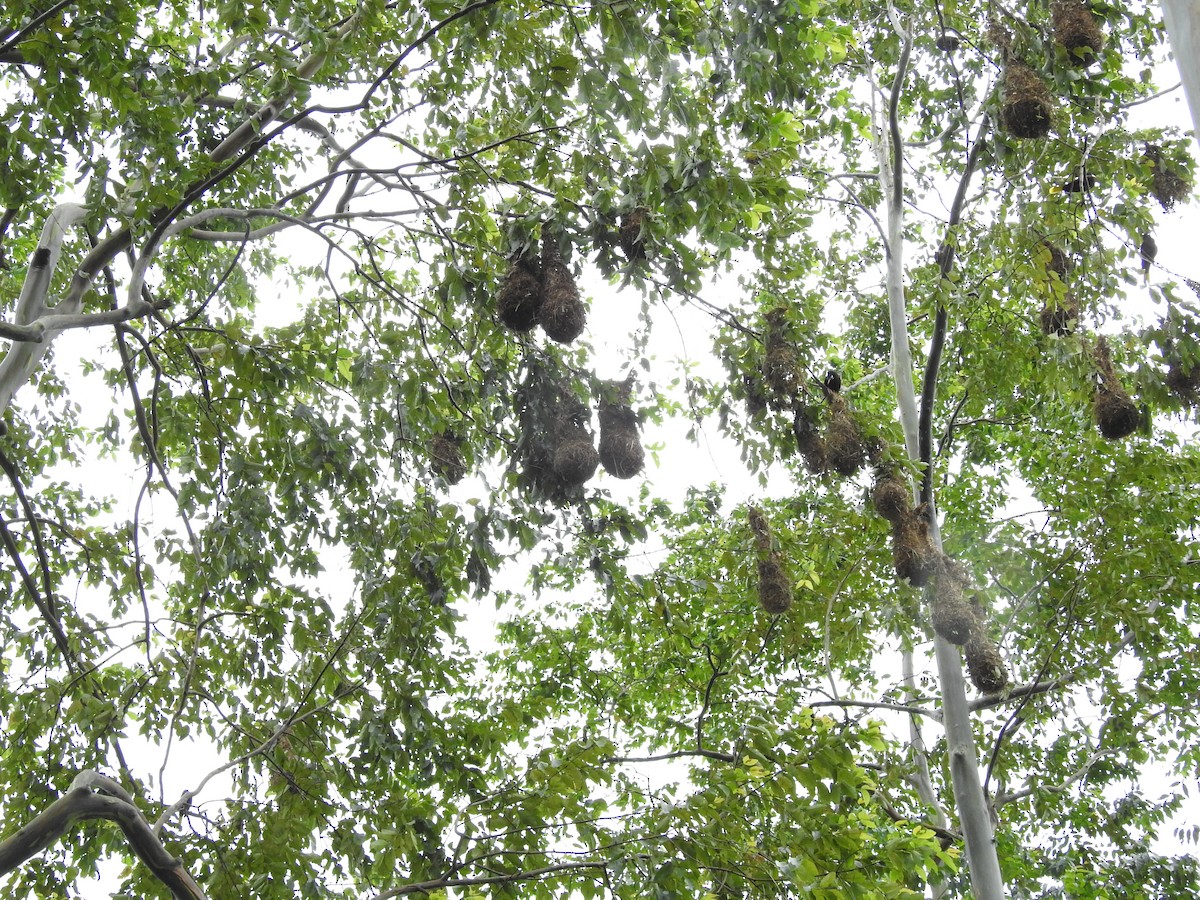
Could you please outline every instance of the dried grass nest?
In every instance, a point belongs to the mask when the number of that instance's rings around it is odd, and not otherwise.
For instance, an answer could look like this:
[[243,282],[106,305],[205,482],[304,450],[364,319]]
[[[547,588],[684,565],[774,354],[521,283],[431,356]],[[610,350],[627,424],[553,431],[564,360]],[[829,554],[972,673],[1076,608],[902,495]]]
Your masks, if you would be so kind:
[[544,233],[542,243],[541,276],[541,302],[538,320],[546,335],[556,342],[566,344],[575,340],[583,331],[586,324],[586,308],[581,299],[573,274],[563,259],[557,241],[550,235]]
[[758,561],[758,596],[761,607],[769,614],[778,615],[787,611],[792,605],[792,586],[786,574],[781,557],[776,553],[769,553],[766,557]]
[[1082,0],[1053,0],[1051,6],[1052,28],[1055,41],[1065,50],[1072,63],[1079,66],[1091,65],[1098,57],[1104,45],[1104,35],[1091,11]]
[[466,466],[461,452],[462,439],[452,431],[446,431],[433,436],[429,444],[429,456],[433,470],[450,485],[458,484],[466,475]]
[[537,325],[542,304],[541,274],[539,262],[534,256],[526,254],[519,257],[512,262],[502,281],[497,300],[498,315],[500,320],[507,328],[520,333],[528,332]]
[[1053,334],[1061,336],[1072,334],[1077,326],[1081,310],[1078,299],[1073,292],[1067,291],[1061,302],[1055,299],[1048,301],[1041,311],[1040,316],[1041,329],[1044,334],[1049,335]]
[[628,261],[635,262],[646,258],[644,227],[650,210],[644,207],[637,207],[622,217],[618,230],[618,241]]
[[1118,440],[1133,434],[1141,426],[1141,413],[1137,405],[1124,389],[1115,372],[1106,340],[1102,337],[1097,340],[1094,356],[1099,378],[1093,398],[1093,411],[1100,433],[1109,440]]
[[1187,179],[1163,160],[1163,148],[1159,145],[1145,144],[1142,158],[1150,164],[1152,175],[1150,190],[1152,195],[1159,201],[1164,211],[1170,211],[1180,201],[1186,198],[1191,193],[1191,187]]
[[637,413],[628,405],[628,398],[623,396],[615,401],[601,403],[598,413],[600,425],[599,460],[607,473],[621,479],[630,479],[642,471],[645,461],[645,452],[640,438]]
[[1025,139],[1043,139],[1050,131],[1054,108],[1049,90],[1042,78],[1029,66],[1017,59],[1009,59],[1006,64],[1002,82],[1002,97],[1001,122],[1005,130],[1015,137]]

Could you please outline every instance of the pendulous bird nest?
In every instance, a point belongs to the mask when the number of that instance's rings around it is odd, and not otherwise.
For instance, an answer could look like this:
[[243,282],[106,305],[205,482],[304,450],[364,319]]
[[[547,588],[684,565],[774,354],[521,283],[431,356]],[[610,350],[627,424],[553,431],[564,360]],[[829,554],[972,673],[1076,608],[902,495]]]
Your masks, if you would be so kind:
[[1152,173],[1150,192],[1158,200],[1165,211],[1170,211],[1180,201],[1186,198],[1191,193],[1191,187],[1187,179],[1163,159],[1163,147],[1147,143],[1144,148],[1143,159],[1149,162]]
[[1053,0],[1051,5],[1052,29],[1055,41],[1066,50],[1072,63],[1081,66],[1088,66],[1097,59],[1104,44],[1104,35],[1091,11],[1082,0]]
[[640,438],[637,415],[628,404],[628,386],[619,386],[620,395],[617,400],[601,402],[598,413],[600,426],[599,461],[607,473],[621,479],[632,478],[644,468],[645,452]]
[[938,568],[938,555],[929,536],[927,516],[927,508],[923,504],[909,512],[893,524],[892,544],[894,568],[899,579],[907,581],[914,587],[923,587]]
[[768,387],[785,402],[796,396],[800,385],[798,366],[798,355],[793,341],[786,308],[778,306],[766,315],[765,353],[762,368],[764,379]]
[[759,581],[758,586],[759,603],[768,614],[777,615],[786,612],[792,604],[792,586],[784,570],[781,557],[775,553],[771,553],[764,559],[760,559],[757,564]]
[[644,228],[649,210],[643,207],[637,207],[622,218],[618,231],[618,240],[627,259],[631,262],[639,261],[646,257]]
[[1189,405],[1195,405],[1200,399],[1200,364],[1187,365],[1177,358],[1171,360],[1165,380],[1166,387],[1178,398]]
[[467,472],[461,449],[462,439],[449,430],[433,436],[429,444],[429,455],[433,470],[449,484],[453,485],[459,483]]
[[764,513],[758,507],[750,506],[747,510],[747,518],[754,541],[755,549],[762,553],[768,553],[772,545],[772,536],[769,523]]
[[1077,325],[1080,314],[1080,305],[1077,298],[1073,292],[1068,291],[1061,302],[1053,299],[1047,302],[1040,314],[1040,320],[1042,332],[1048,335],[1053,334],[1064,336],[1073,333]]
[[540,268],[535,257],[523,256],[512,263],[502,282],[497,299],[498,315],[502,323],[511,330],[524,333],[534,328],[538,322],[542,301]]
[[872,503],[876,512],[886,520],[894,524],[899,522],[912,511],[911,492],[906,481],[893,472],[881,472],[875,482],[872,492]]
[[867,448],[860,429],[851,412],[848,404],[840,394],[827,392],[831,413],[825,440],[825,446],[829,463],[839,474],[848,477],[857,473],[865,464],[867,456]]
[[931,620],[936,633],[949,643],[961,646],[968,642],[976,626],[976,615],[964,598],[964,588],[967,582],[964,572],[952,560],[943,559],[938,567],[936,582],[932,603]]
[[1031,67],[1016,59],[1009,59],[1004,69],[1002,96],[1001,121],[1005,130],[1015,137],[1027,139],[1042,139],[1049,133],[1054,109],[1049,90],[1042,78]]
[[1114,370],[1109,349],[1106,340],[1102,337],[1098,340],[1094,355],[1099,377],[1093,399],[1093,411],[1100,432],[1106,439],[1115,440],[1127,437],[1138,429],[1141,423],[1141,412],[1136,404],[1124,389]]
[[559,343],[571,343],[583,332],[586,322],[586,309],[582,301],[573,275],[562,257],[556,240],[550,235],[544,233],[542,245],[541,286],[541,302],[538,320],[548,337]]
[[797,404],[793,422],[793,432],[797,442],[798,449],[807,469],[814,475],[824,473],[830,464],[826,443],[812,417],[811,411],[801,404]]

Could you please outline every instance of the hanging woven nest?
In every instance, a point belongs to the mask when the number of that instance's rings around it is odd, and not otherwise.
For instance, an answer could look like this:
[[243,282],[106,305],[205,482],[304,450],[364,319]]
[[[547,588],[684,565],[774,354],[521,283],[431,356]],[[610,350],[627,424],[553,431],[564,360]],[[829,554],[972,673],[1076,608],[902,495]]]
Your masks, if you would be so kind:
[[754,416],[766,410],[768,405],[768,398],[764,387],[760,378],[750,373],[744,373],[742,377],[746,403],[747,412],[750,416]]
[[1060,247],[1045,241],[1041,246],[1050,254],[1045,266],[1046,271],[1056,273],[1062,281],[1072,267],[1071,259]]
[[1004,689],[1008,683],[1008,672],[1000,653],[981,623],[977,622],[971,637],[963,648],[970,679],[978,691],[983,694],[994,694]]
[[578,486],[588,481],[594,474],[600,461],[590,433],[582,426],[570,425],[563,427],[559,434],[553,460],[554,473],[567,485]]
[[429,444],[429,455],[433,471],[451,485],[458,484],[466,475],[466,466],[463,459],[461,449],[461,438],[452,432],[447,431],[443,433],[434,435]]
[[929,537],[926,507],[921,505],[893,524],[893,563],[898,578],[916,587],[923,587],[937,569],[938,555]]
[[1047,335],[1053,334],[1065,336],[1073,333],[1077,325],[1080,314],[1080,305],[1077,298],[1073,292],[1068,291],[1061,303],[1056,300],[1049,300],[1040,312],[1040,320],[1042,332]]
[[747,510],[747,517],[753,538],[756,551],[766,554],[770,551],[772,544],[772,536],[769,524],[762,510],[754,506],[749,506]]
[[1121,439],[1135,432],[1141,424],[1141,414],[1136,404],[1124,389],[1116,375],[1111,360],[1111,356],[1106,340],[1102,337],[1098,340],[1095,352],[1095,358],[1099,379],[1093,399],[1093,410],[1099,430],[1104,437],[1111,440]]
[[1149,162],[1152,172],[1151,193],[1158,200],[1165,211],[1170,211],[1180,201],[1186,198],[1191,192],[1190,184],[1182,175],[1163,160],[1162,146],[1147,144],[1144,148],[1143,159]]
[[839,393],[827,393],[830,405],[831,414],[825,442],[829,462],[838,473],[847,477],[854,476],[866,463],[867,451],[859,426],[853,417],[848,404]]
[[800,383],[798,367],[798,355],[793,341],[786,308],[779,307],[770,311],[766,316],[765,356],[762,367],[764,379],[769,388],[786,403],[796,396]]
[[1175,396],[1188,405],[1194,405],[1200,402],[1200,364],[1193,364],[1187,366],[1177,358],[1170,361],[1165,383],[1167,387]]
[[1054,109],[1049,90],[1042,78],[1031,68],[1017,59],[1009,59],[1005,67],[1003,79],[1001,121],[1005,130],[1015,137],[1027,139],[1042,139],[1049,133]]
[[825,441],[811,416],[809,409],[798,403],[794,416],[793,429],[798,449],[807,469],[813,474],[823,474],[829,466],[829,458]]
[[899,522],[912,511],[911,494],[908,484],[900,477],[893,472],[881,473],[874,483],[872,494],[872,503],[875,510],[881,517],[894,524]]
[[758,593],[760,605],[768,614],[777,615],[786,612],[792,604],[792,586],[784,570],[782,560],[778,554],[772,553],[765,558],[758,561]]
[[581,299],[572,273],[562,258],[556,241],[549,235],[543,235],[541,283],[541,303],[538,320],[548,337],[559,343],[571,343],[583,332],[586,322],[586,309]]
[[932,603],[931,620],[936,633],[950,643],[961,646],[967,643],[976,627],[976,615],[964,598],[964,589],[967,580],[965,575],[955,563],[947,559],[939,565]]
[[600,425],[599,460],[607,473],[621,479],[632,478],[644,468],[645,452],[640,439],[637,413],[628,405],[629,383],[616,385],[617,400],[601,402],[598,413]]
[[1053,0],[1051,6],[1052,28],[1055,41],[1066,51],[1069,58],[1074,65],[1083,66],[1089,65],[1097,59],[1104,44],[1104,35],[1091,11],[1082,0]]
[[618,232],[618,240],[626,257],[631,262],[635,262],[646,258],[644,232],[644,227],[648,212],[645,207],[637,207],[622,218]]
[[525,256],[513,262],[502,281],[497,300],[498,314],[501,322],[511,330],[523,333],[531,330],[537,323],[542,302],[540,268],[536,259],[530,256]]

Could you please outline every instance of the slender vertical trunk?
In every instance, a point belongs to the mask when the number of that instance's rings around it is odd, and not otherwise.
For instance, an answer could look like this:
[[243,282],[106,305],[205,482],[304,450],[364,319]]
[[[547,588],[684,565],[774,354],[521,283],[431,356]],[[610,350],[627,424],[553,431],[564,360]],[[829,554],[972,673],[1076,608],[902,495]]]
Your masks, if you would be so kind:
[[1200,0],[1162,0],[1164,18],[1172,51],[1178,66],[1190,110],[1196,140],[1200,143]]

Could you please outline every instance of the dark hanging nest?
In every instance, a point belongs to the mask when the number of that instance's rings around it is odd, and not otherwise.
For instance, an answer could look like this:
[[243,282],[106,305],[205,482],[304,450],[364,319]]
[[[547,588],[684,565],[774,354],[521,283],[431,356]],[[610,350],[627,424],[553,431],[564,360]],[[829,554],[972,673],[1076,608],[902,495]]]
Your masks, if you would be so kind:
[[896,573],[901,580],[905,580],[915,587],[923,587],[936,570],[938,564],[937,553],[929,536],[926,508],[923,504],[908,513],[893,525],[893,560]]
[[553,461],[554,473],[568,486],[574,487],[581,486],[593,476],[600,461],[590,433],[584,426],[571,423],[564,423],[558,432]]
[[1193,364],[1188,366],[1177,358],[1170,361],[1165,381],[1166,386],[1175,396],[1188,405],[1196,405],[1200,400],[1200,364]]
[[1006,667],[996,645],[987,634],[982,622],[977,621],[970,638],[966,643],[964,650],[969,676],[976,689],[983,694],[994,694],[1004,689],[1008,683],[1008,675]]
[[515,399],[515,406],[520,412],[520,429],[515,456],[520,466],[519,482],[533,493],[556,503],[565,503],[580,498],[582,486],[594,473],[599,461],[589,428],[590,412],[558,378],[540,363],[533,363]]
[[459,483],[467,473],[461,450],[462,439],[450,430],[440,434],[434,435],[429,444],[429,454],[433,470],[449,484],[453,485]]
[[813,474],[821,474],[827,470],[829,463],[829,458],[825,441],[812,417],[809,409],[802,404],[797,404],[794,416],[793,429],[799,451],[807,469]]
[[861,430],[852,415],[848,404],[840,394],[827,393],[831,412],[830,420],[825,440],[826,449],[829,462],[839,474],[848,477],[857,473],[865,465],[867,453]]
[[1081,66],[1088,66],[1097,59],[1104,43],[1104,36],[1093,14],[1082,0],[1053,0],[1051,5],[1052,25],[1054,40],[1064,49],[1073,64]]
[[1095,357],[1099,379],[1093,399],[1093,410],[1101,434],[1107,439],[1114,440],[1126,437],[1138,429],[1141,423],[1141,413],[1131,397],[1126,393],[1113,368],[1110,352],[1106,341],[1102,336],[1097,342]]
[[975,613],[964,598],[964,590],[967,580],[964,572],[952,560],[944,559],[938,569],[932,604],[931,620],[936,633],[950,643],[961,646],[967,643],[977,626]]
[[1191,190],[1189,182],[1163,159],[1162,146],[1147,144],[1144,148],[1143,159],[1149,162],[1152,172],[1151,193],[1158,200],[1165,211],[1169,211],[1180,201],[1186,198]]
[[872,493],[873,507],[880,516],[895,525],[911,512],[911,492],[906,481],[893,472],[880,472],[875,482]]
[[571,343],[583,332],[586,321],[586,309],[581,299],[573,275],[560,254],[556,240],[550,234],[544,234],[542,246],[541,289],[541,303],[538,320],[548,337],[559,343]]
[[787,310],[783,307],[777,307],[766,315],[765,355],[762,367],[766,384],[783,402],[784,406],[790,405],[791,399],[795,397],[799,389],[798,357],[787,318]]
[[643,230],[648,211],[645,207],[637,207],[622,218],[618,232],[618,240],[627,259],[631,262],[639,261],[645,258],[646,254]]
[[628,403],[632,384],[627,381],[606,386],[611,398],[602,399],[598,412],[600,425],[599,461],[607,473],[621,479],[633,478],[644,467],[645,455],[638,428],[638,417]]
[[960,39],[956,34],[945,32],[938,37],[935,43],[935,47],[940,51],[944,53],[951,53],[957,50],[960,45]]
[[1020,60],[1009,58],[1006,63],[1003,76],[1001,121],[1005,130],[1015,137],[1029,139],[1043,139],[1050,131],[1053,111],[1053,105],[1048,87],[1036,72]]
[[523,333],[529,331],[537,325],[542,302],[540,269],[537,259],[530,254],[514,261],[507,272],[501,285],[497,300],[498,314],[501,322],[509,329]]
[[1040,319],[1042,332],[1047,335],[1054,334],[1062,336],[1068,335],[1073,333],[1077,325],[1080,313],[1080,306],[1077,298],[1073,292],[1067,291],[1061,304],[1058,300],[1049,300],[1040,312]]
[[748,521],[754,540],[755,548],[759,553],[769,553],[772,543],[772,537],[769,524],[763,512],[757,507],[751,506],[747,508]]
[[759,578],[758,591],[760,604],[767,613],[777,615],[786,612],[792,604],[792,586],[784,570],[782,561],[778,554],[773,553],[758,561],[758,574]]

